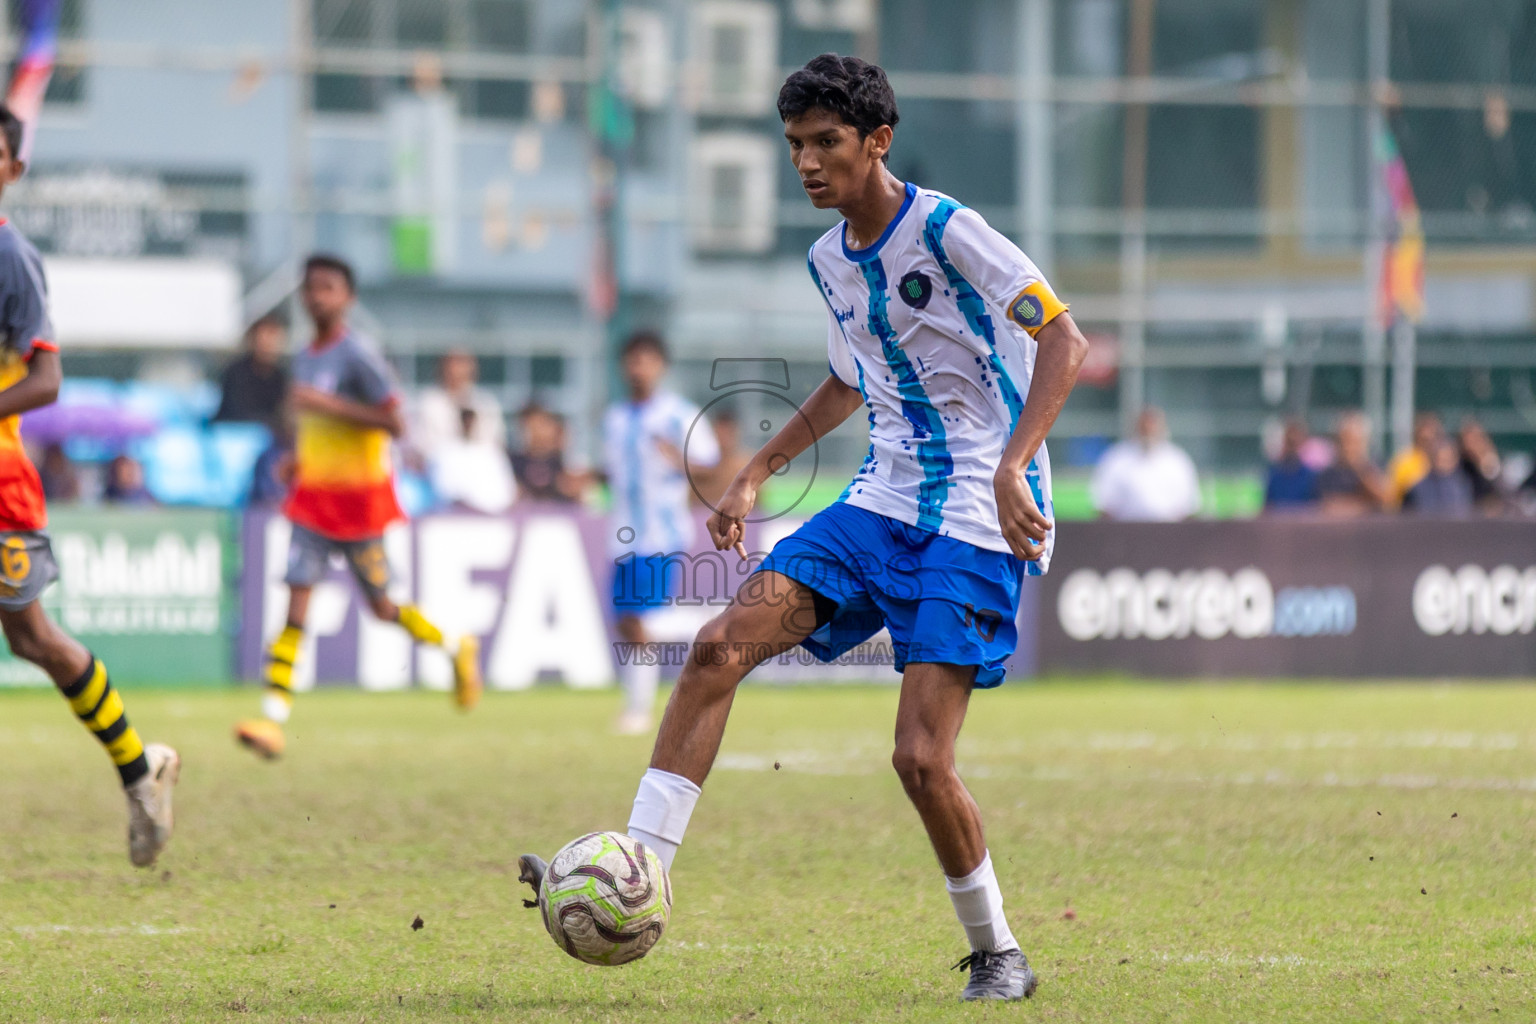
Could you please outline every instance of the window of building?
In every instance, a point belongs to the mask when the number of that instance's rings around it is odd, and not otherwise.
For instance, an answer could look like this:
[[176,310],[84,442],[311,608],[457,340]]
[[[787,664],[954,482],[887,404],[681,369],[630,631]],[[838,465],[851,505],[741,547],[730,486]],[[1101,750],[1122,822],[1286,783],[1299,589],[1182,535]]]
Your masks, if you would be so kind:
[[701,85],[698,110],[707,115],[750,116],[771,114],[779,83],[778,54],[778,15],[775,6],[755,0],[707,0],[693,7],[694,55]]
[[1427,213],[1453,216],[1425,219],[1430,241],[1530,238],[1536,231],[1536,117],[1513,102],[1515,95],[1536,83],[1536,9],[1525,3],[1454,5],[1405,0],[1392,6],[1391,69],[1393,79],[1406,85],[1473,85],[1481,92],[1479,106],[1427,108],[1406,104],[1390,118],[1420,206]]
[[[502,55],[528,53],[532,47],[532,0],[312,0],[313,36],[323,66],[326,50],[426,51]],[[379,113],[389,92],[409,87],[409,82],[390,75],[322,70],[313,76],[313,104],[317,111],[345,113]],[[458,98],[461,112],[469,117],[511,121],[530,117],[532,83],[503,77],[455,77],[445,83]]]
[[775,227],[775,170],[778,147],[770,136],[747,132],[723,131],[700,134],[694,142],[692,175],[695,184],[692,193],[696,198],[690,225],[693,242],[699,251],[736,254],[765,252],[773,246]]

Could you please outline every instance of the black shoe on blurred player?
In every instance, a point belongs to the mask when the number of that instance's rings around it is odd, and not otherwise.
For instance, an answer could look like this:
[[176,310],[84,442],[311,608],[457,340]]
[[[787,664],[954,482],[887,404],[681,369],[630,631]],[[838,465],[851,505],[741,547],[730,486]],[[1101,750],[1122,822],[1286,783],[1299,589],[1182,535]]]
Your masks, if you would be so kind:
[[970,978],[961,995],[962,1001],[993,1000],[1015,1001],[1031,997],[1037,986],[1037,980],[1024,954],[1018,948],[1000,952],[974,951],[955,965],[954,969],[969,968]]
[[547,863],[541,858],[532,854],[524,854],[519,857],[520,874],[519,881],[530,885],[533,890],[533,900],[523,900],[525,907],[533,908],[538,906],[538,898],[542,881],[548,867]]

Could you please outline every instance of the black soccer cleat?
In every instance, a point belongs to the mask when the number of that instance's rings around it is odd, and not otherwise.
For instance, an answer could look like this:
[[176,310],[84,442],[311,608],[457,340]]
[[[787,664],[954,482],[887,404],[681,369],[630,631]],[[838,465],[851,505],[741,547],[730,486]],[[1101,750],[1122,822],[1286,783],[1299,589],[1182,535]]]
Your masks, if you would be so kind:
[[1023,952],[1017,948],[999,952],[973,951],[951,969],[969,968],[970,978],[960,997],[963,1001],[992,1000],[1016,1001],[1030,997],[1037,989],[1037,980]]
[[538,904],[538,897],[542,881],[548,869],[548,865],[542,858],[532,854],[524,854],[519,857],[519,864],[520,868],[519,881],[528,884],[532,887],[534,896],[533,900],[523,899],[525,908],[536,908]]

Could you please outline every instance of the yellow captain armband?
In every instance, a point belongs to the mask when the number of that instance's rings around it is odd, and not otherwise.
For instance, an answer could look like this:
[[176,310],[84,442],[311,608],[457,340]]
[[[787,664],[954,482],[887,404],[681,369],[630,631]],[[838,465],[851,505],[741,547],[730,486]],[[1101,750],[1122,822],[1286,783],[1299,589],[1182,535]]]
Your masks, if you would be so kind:
[[1057,316],[1070,308],[1058,299],[1045,282],[1037,281],[1024,288],[1010,303],[1007,310],[1007,317],[1023,328],[1032,336]]

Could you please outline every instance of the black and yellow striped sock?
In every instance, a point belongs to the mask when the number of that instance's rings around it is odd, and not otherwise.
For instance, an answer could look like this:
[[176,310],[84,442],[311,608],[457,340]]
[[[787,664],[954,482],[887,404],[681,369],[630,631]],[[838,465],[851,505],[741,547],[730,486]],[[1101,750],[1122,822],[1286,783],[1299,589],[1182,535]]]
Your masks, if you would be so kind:
[[80,678],[62,691],[77,716],[105,747],[117,768],[124,786],[129,786],[147,774],[149,769],[140,737],[128,721],[120,695],[112,686],[106,669],[101,661],[93,657],[91,664]]
[[404,605],[399,607],[398,623],[419,643],[440,647],[444,645],[444,635],[440,629],[426,618],[416,605]]
[[[276,698],[285,708],[291,708],[293,701],[293,677],[294,667],[303,638],[303,628],[288,623],[268,647],[265,677],[268,695]],[[277,718],[269,713],[269,717]]]

